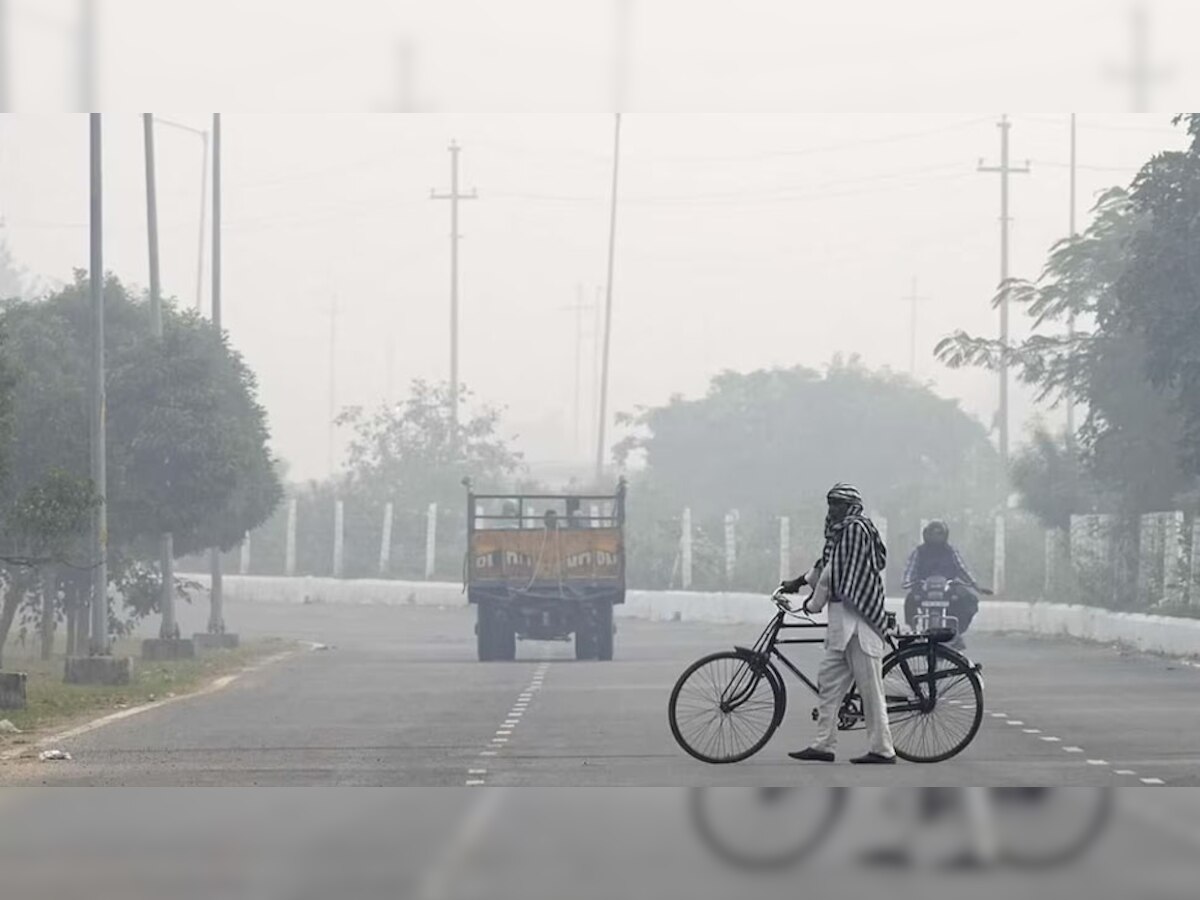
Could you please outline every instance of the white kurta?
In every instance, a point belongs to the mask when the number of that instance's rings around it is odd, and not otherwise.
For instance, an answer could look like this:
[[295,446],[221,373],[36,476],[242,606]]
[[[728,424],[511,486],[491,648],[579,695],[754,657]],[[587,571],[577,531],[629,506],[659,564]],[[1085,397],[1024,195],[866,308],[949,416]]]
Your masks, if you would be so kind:
[[816,613],[828,607],[828,626],[825,645],[825,655],[818,674],[819,698],[817,735],[813,747],[833,753],[837,740],[837,714],[843,698],[852,685],[857,684],[862,701],[871,752],[886,757],[895,756],[881,681],[881,661],[886,649],[885,641],[856,611],[851,604],[843,602],[828,603],[830,575],[827,567],[819,576],[815,568],[805,579],[814,586],[814,593],[807,603],[808,608]]
[[863,652],[872,657],[883,658],[887,649],[883,639],[857,612],[852,605],[844,602],[829,602],[829,590],[830,574],[827,567],[818,575],[815,566],[805,579],[814,586],[814,595],[808,602],[808,608],[816,613],[828,607],[828,624],[825,645],[830,650],[845,651],[852,637],[858,635],[858,642]]

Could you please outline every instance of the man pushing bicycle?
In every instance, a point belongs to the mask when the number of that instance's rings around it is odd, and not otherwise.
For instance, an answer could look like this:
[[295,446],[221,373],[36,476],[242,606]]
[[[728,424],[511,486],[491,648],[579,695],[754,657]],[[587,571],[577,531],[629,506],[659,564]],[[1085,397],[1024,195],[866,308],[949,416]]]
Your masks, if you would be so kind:
[[865,516],[863,498],[854,486],[840,482],[827,493],[828,511],[825,522],[825,546],[821,557],[808,574],[782,584],[781,593],[797,593],[805,583],[814,587],[813,595],[805,604],[806,611],[815,612],[828,606],[828,626],[825,642],[825,655],[818,674],[819,698],[817,739],[811,746],[788,755],[800,761],[834,762],[839,708],[850,686],[856,683],[861,697],[870,746],[869,752],[850,761],[855,764],[895,764],[896,758],[883,691],[881,661],[888,649],[884,637],[887,622],[881,573],[886,565],[886,548],[876,526]]

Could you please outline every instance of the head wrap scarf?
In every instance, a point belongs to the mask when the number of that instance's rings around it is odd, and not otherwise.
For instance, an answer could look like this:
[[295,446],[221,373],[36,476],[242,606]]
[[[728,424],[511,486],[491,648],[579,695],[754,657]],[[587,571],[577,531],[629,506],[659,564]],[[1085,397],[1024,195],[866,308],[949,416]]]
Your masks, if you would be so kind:
[[829,567],[831,596],[834,600],[849,603],[862,618],[878,633],[884,633],[886,621],[881,573],[886,564],[886,547],[875,525],[865,515],[862,495],[853,485],[838,483],[827,493],[827,502],[847,505],[850,509],[842,519],[835,521],[827,514],[825,526],[826,543],[822,557],[822,564]]

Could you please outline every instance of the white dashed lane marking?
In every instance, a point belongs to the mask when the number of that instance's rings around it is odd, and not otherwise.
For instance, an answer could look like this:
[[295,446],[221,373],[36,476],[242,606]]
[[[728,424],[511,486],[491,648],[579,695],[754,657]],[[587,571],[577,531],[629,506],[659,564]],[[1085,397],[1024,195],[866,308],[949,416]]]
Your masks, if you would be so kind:
[[[1021,732],[1033,736],[1038,736],[1040,740],[1049,744],[1061,744],[1063,739],[1052,735],[1042,735],[1041,729],[1030,727],[1024,727]],[[1007,725],[1019,727],[1025,725],[1024,721],[1013,719],[1009,719],[1007,714],[1002,712],[993,712],[990,716],[995,719],[1004,721]],[[1110,768],[1110,763],[1106,760],[1098,758],[1085,758],[1086,765],[1095,768]],[[1078,755],[1085,755],[1084,748],[1073,745],[1063,745],[1060,749],[1067,754]],[[1143,777],[1138,780],[1147,785],[1164,785],[1165,781],[1161,778],[1149,777]],[[1111,774],[1119,776],[1136,776],[1136,771],[1128,769],[1114,769]]]
[[[550,664],[544,661],[536,668],[528,686],[519,694],[518,698],[491,739],[487,748],[479,752],[479,758],[495,758],[508,743],[532,699],[534,693],[542,688],[545,676]],[[466,786],[473,787],[486,785],[487,768],[470,768],[467,772]]]

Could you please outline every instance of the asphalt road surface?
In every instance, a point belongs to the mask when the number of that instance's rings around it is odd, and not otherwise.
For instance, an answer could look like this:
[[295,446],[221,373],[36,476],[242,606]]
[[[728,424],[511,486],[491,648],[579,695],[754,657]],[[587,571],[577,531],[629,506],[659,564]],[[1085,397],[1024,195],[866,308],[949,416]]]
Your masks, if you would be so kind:
[[[70,764],[0,763],[0,779],[11,784],[125,786],[369,785],[374,786],[552,786],[1107,785],[1200,785],[1200,670],[1182,663],[1069,642],[972,635],[970,653],[985,666],[987,715],[978,737],[962,755],[946,763],[862,769],[841,761],[833,765],[793,763],[785,752],[806,745],[814,733],[804,686],[791,682],[788,720],[757,757],[735,766],[713,767],[694,761],[675,745],[665,721],[670,686],[689,662],[706,653],[755,639],[756,627],[619,620],[616,661],[575,663],[571,644],[522,643],[515,663],[476,662],[472,611],[461,608],[229,605],[226,619],[245,638],[270,635],[331,645],[333,650],[301,652],[241,679],[222,691],[175,703],[72,739]],[[843,736],[841,760],[863,749],[865,737],[859,732]],[[818,649],[804,647],[796,657],[804,669],[815,671]],[[185,610],[185,628],[202,628],[205,609]]]

